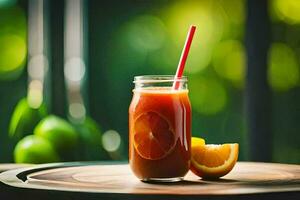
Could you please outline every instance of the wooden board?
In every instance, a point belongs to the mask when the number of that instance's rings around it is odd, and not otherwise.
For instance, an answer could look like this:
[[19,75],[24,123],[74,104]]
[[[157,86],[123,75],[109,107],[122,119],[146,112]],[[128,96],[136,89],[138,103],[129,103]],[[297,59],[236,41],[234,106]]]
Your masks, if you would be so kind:
[[0,164],[0,172],[3,172],[9,170],[23,168],[33,166],[32,164],[21,164],[7,163],[4,163]]
[[101,194],[122,194],[122,197],[140,195],[160,196],[169,195],[176,197],[190,196],[207,197],[229,197],[245,195],[251,196],[251,194],[274,194],[278,193],[292,194],[299,197],[300,189],[300,165],[294,165],[267,163],[238,162],[231,173],[219,180],[215,181],[205,181],[190,173],[186,176],[184,181],[176,183],[154,184],[144,183],[138,180],[131,172],[128,164],[110,165],[96,163],[84,164],[80,163],[44,165],[37,167],[24,170],[14,170],[5,172],[0,175],[0,181],[8,185],[15,187],[71,192],[88,193],[95,193],[101,196]]

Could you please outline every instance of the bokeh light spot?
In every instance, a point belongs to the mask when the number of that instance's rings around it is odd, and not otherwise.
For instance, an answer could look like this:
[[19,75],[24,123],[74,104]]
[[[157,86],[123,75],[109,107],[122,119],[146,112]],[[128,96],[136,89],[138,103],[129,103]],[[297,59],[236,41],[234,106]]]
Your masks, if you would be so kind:
[[224,10],[227,15],[230,22],[231,23],[235,25],[240,25],[244,23],[245,19],[245,1],[243,0],[229,0],[231,1],[225,0],[221,0],[220,2]]
[[246,59],[246,55],[244,47],[241,42],[240,42],[236,40],[225,40],[227,41],[220,42],[216,47],[214,51],[213,58],[213,64],[214,68],[218,75],[232,82],[235,86],[239,87],[239,88],[243,86],[244,79],[245,77]]
[[27,69],[29,77],[33,79],[37,79],[42,80],[44,77],[44,73],[45,75],[48,70],[49,64],[47,57],[41,54],[39,54],[30,58],[28,64]]
[[298,0],[273,0],[272,5],[273,10],[274,8],[274,13],[276,17],[285,22],[291,24],[299,24],[300,22],[300,4]]
[[[23,9],[17,6],[3,6],[6,8],[1,8],[0,15],[0,80],[5,80],[16,79],[20,75],[24,68],[24,65],[27,52],[26,41],[26,26],[27,28],[25,14]],[[14,1],[5,1],[11,3]]]
[[73,119],[79,120],[84,119],[86,114],[86,110],[83,104],[81,103],[71,103],[69,106],[69,113]]
[[73,58],[68,59],[65,64],[64,71],[64,75],[66,79],[67,82],[75,84],[79,84],[81,80],[82,80],[85,74],[85,66],[84,62],[81,58],[77,57],[73,57]]
[[205,77],[190,77],[189,82],[189,90],[194,92],[190,93],[191,102],[192,102],[193,109],[202,114],[207,115],[211,115],[216,114],[224,109],[226,105],[227,101],[227,94],[224,86],[217,79]]
[[27,98],[29,106],[36,109],[40,107],[42,103],[43,99],[43,89],[42,91],[43,86],[41,81],[37,80],[34,80],[30,82],[28,90],[28,94]]
[[188,1],[188,3],[185,1],[179,1],[175,3],[171,6],[167,8],[165,12],[166,18],[166,25],[170,31],[170,35],[177,46],[177,49],[181,50],[184,44],[185,39],[187,31],[190,25],[193,24],[197,26],[197,31],[194,37],[193,42],[187,63],[186,68],[186,72],[191,73],[196,73],[204,70],[209,64],[211,60],[211,55],[213,47],[222,37],[224,29],[225,29],[227,17],[222,7],[218,1],[211,0],[213,1]]
[[141,50],[152,51],[161,48],[165,40],[166,35],[165,32],[165,26],[161,20],[158,17],[150,15],[143,15],[136,18],[135,17],[132,21],[128,22],[127,33],[128,41],[132,48],[134,48],[140,51]]
[[7,34],[3,34],[5,35],[0,35],[0,78],[6,78],[5,75],[10,75],[14,74],[14,72],[18,71],[24,67],[24,63],[26,56],[26,51],[27,53],[25,39],[17,35]]
[[153,52],[147,56],[148,61],[153,68],[158,71],[163,71],[168,74],[173,72],[174,74],[178,64],[180,55],[178,51],[177,53],[176,47],[173,42],[168,42],[164,47],[158,50]]
[[[146,65],[148,56],[161,50],[162,47],[164,47],[166,40],[166,29],[164,24],[161,19],[155,16],[151,15],[140,15],[130,20],[125,22],[115,33],[112,38],[109,42],[108,52],[109,62],[110,68],[109,66],[110,73],[116,73],[121,74],[125,71],[127,72],[128,68],[137,72],[141,67]],[[117,51],[118,59],[116,59],[116,53]]]
[[269,83],[274,90],[279,91],[286,91],[297,86],[299,82],[299,67],[297,62],[297,58],[295,53],[290,47],[283,43],[274,43],[271,47],[269,54],[269,58],[268,65],[269,63],[268,73],[268,77]]
[[109,130],[105,132],[102,137],[102,141],[104,149],[108,151],[109,152],[113,152],[118,150],[121,144],[121,139],[120,135],[117,131],[113,130]]

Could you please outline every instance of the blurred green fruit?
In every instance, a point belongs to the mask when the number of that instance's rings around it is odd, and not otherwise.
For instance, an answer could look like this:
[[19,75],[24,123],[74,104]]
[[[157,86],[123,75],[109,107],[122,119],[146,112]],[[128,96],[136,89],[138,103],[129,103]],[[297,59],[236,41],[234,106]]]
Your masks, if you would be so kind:
[[80,139],[84,141],[86,144],[96,146],[101,146],[102,141],[101,143],[102,137],[101,139],[102,134],[100,128],[96,122],[90,118],[88,117],[87,116],[83,122],[79,124],[75,124],[75,126],[80,134]]
[[32,135],[30,135],[23,138],[23,139],[18,142],[15,148],[14,153],[15,162],[18,163],[30,163],[37,164],[44,163],[57,162],[60,160],[58,155],[53,147],[49,141],[45,139],[38,136]]
[[35,109],[35,108],[30,107],[27,101],[27,98],[22,98],[18,103],[14,111],[10,122],[9,129],[9,136],[17,140],[22,138],[23,137],[32,133],[34,128],[42,118],[46,116],[47,113],[45,105],[42,104],[39,108]]
[[105,160],[109,159],[109,155],[108,154],[104,149],[102,143],[102,132],[98,124],[92,118],[88,117],[86,117],[84,121],[81,123],[76,123],[75,126],[78,131],[80,135],[80,141],[79,150],[81,153],[81,159],[86,160]]
[[34,130],[34,134],[38,136],[42,137],[48,140],[54,147],[58,152],[62,154],[67,152],[75,148],[78,143],[79,137],[78,133],[77,132],[73,126],[65,120],[59,117],[52,115],[50,115],[45,118],[39,122],[39,123]]

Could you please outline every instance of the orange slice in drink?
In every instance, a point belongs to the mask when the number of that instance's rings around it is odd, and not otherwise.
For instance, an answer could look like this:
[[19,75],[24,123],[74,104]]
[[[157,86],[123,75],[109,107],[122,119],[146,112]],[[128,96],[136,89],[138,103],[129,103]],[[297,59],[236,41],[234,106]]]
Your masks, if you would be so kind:
[[234,166],[238,158],[239,146],[236,142],[232,144],[228,144],[216,145],[212,144],[204,145],[192,145],[191,171],[195,174],[203,178],[210,178],[215,179],[223,176],[230,172]]
[[166,119],[162,116],[156,112],[151,111],[142,114],[135,120],[134,127],[134,145],[136,150],[140,156],[146,159],[153,160],[157,160],[162,158],[169,154],[173,149],[175,145],[175,139],[174,132]]

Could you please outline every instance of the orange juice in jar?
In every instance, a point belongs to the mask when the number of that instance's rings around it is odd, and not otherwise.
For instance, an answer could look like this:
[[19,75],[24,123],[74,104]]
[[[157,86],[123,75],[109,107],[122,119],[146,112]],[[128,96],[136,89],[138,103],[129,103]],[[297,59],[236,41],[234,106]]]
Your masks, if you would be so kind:
[[[179,80],[171,76],[155,76],[148,75],[146,76],[138,76],[134,78],[135,87],[133,91],[133,97],[129,109],[129,160],[132,171],[141,181],[162,182],[172,182],[181,180],[185,176],[189,169],[191,152],[191,108],[188,95],[187,82],[187,78],[182,76]],[[174,81],[180,82],[180,86],[177,90],[172,88]]]

